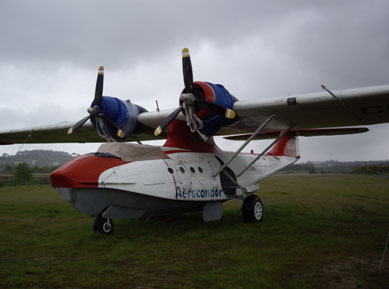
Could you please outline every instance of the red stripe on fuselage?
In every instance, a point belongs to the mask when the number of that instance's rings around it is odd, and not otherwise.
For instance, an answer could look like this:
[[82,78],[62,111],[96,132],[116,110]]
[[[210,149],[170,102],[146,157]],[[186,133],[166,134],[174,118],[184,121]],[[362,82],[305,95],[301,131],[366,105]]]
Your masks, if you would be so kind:
[[172,150],[168,151],[164,151],[164,152],[166,155],[178,153],[193,153],[193,151],[185,150]]
[[50,177],[52,186],[60,188],[93,188],[98,187],[98,180],[101,173],[108,169],[124,164],[126,163],[117,158],[104,157],[100,157],[95,155],[83,155],[72,160],[62,166],[51,173]]

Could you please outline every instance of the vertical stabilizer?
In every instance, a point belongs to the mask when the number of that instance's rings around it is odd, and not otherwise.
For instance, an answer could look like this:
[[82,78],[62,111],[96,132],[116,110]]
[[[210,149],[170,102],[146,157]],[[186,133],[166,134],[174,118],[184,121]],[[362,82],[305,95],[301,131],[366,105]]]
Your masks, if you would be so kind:
[[300,156],[298,141],[297,137],[294,134],[288,133],[277,142],[273,148],[268,154],[268,155],[275,156],[283,156],[294,157],[299,158]]
[[220,150],[215,143],[212,136],[205,140],[197,133],[192,133],[186,123],[186,122],[180,120],[174,119],[168,127],[167,139],[163,147],[173,147],[178,148],[185,149],[197,152],[216,152]]

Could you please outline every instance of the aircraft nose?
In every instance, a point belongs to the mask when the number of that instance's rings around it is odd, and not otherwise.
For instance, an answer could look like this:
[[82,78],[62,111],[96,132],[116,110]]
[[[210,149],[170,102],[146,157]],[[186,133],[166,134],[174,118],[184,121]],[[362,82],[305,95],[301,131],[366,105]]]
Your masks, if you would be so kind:
[[98,180],[101,173],[110,168],[124,164],[122,160],[113,156],[94,154],[88,154],[76,158],[65,164],[51,173],[50,177],[52,186],[55,188],[94,188],[98,187]]

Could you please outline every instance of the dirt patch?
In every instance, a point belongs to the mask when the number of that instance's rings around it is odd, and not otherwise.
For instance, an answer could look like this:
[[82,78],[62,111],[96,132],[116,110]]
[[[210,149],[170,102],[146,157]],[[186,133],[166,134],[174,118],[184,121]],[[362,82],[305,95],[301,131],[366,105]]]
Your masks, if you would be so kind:
[[365,288],[384,289],[389,283],[389,263],[387,259],[382,268],[382,272],[379,275],[378,271],[380,260],[366,257],[362,258],[357,258],[353,257],[344,261],[325,265],[322,269],[322,273],[325,274],[328,281],[328,289],[344,289]]

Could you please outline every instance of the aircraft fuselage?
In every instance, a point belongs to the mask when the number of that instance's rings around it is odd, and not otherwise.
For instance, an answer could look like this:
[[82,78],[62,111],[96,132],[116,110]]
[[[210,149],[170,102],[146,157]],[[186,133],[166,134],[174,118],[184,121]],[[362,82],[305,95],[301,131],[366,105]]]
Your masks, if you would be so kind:
[[[240,176],[236,177],[257,155],[243,152],[231,162],[229,166],[218,175],[214,176],[220,166],[232,156],[233,152],[195,152],[177,148],[142,146],[131,144],[116,143],[116,147],[123,151],[135,150],[137,155],[124,157],[122,153],[111,154],[112,150],[105,148],[110,145],[102,145],[98,153],[81,156],[64,165],[51,174],[52,185],[78,210],[92,216],[102,216],[106,218],[145,218],[159,216],[172,215],[191,210],[201,210],[208,203],[222,203],[233,198],[240,197],[243,192],[252,193],[259,188],[258,182],[297,160],[295,157],[265,155]],[[151,156],[157,150],[161,150],[162,154]],[[141,154],[148,153],[148,157]]]

